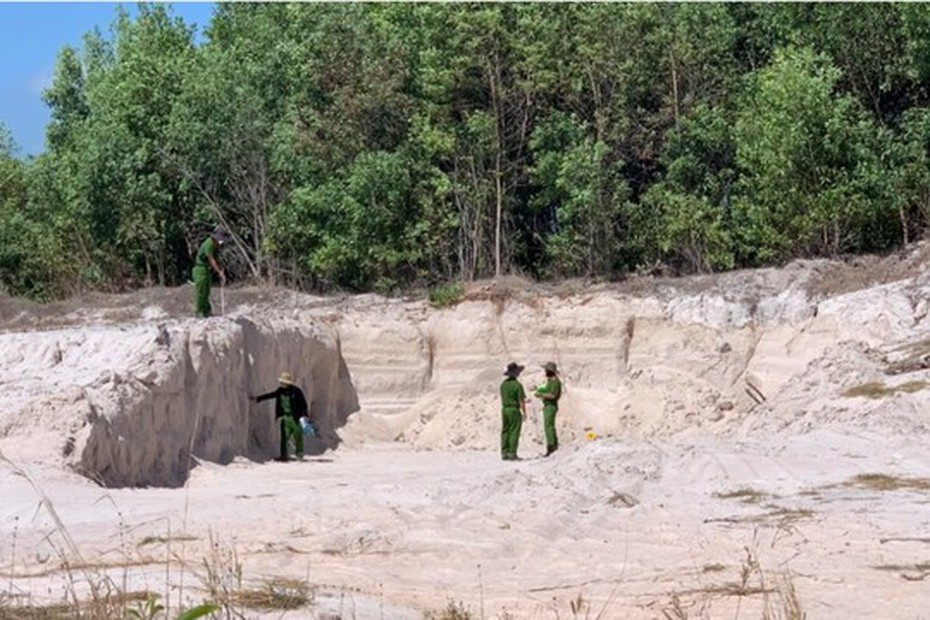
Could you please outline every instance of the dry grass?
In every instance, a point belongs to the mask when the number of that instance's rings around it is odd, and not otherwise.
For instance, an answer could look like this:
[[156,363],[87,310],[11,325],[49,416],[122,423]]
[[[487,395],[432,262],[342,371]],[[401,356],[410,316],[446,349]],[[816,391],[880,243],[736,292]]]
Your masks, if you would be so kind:
[[894,491],[903,490],[930,491],[930,479],[926,478],[912,478],[873,473],[867,474],[860,474],[847,481],[843,486],[859,488],[875,491]]
[[155,544],[166,544],[174,542],[189,542],[198,540],[197,537],[189,535],[178,535],[169,537],[155,536],[146,536],[138,543],[138,547]]
[[626,493],[615,492],[607,501],[608,506],[609,505],[625,508],[632,508],[639,504],[638,499]]
[[844,397],[850,398],[861,397],[873,399],[887,398],[898,393],[914,393],[925,389],[930,385],[927,381],[919,380],[905,382],[905,383],[895,386],[887,386],[883,383],[878,381],[870,382],[848,389],[843,394]]
[[787,527],[800,520],[811,518],[816,514],[813,510],[798,508],[790,508],[771,505],[762,506],[767,510],[763,513],[748,515],[705,519],[703,523],[735,523],[744,524],[748,523],[767,524],[773,524],[780,528]]
[[772,497],[767,493],[750,488],[742,488],[737,490],[718,493],[714,493],[713,496],[720,499],[736,499],[747,504],[757,504],[763,500]]
[[[26,479],[40,499],[39,507],[45,511],[53,523],[53,529],[44,540],[52,547],[59,560],[55,570],[43,571],[43,576],[57,575],[65,580],[63,595],[55,602],[38,601],[30,594],[14,595],[14,583],[17,578],[35,577],[16,572],[16,525],[14,531],[7,591],[0,593],[0,620],[69,620],[77,617],[86,620],[111,620],[173,618],[194,620],[216,612],[226,618],[246,618],[243,609],[278,610],[284,611],[303,608],[313,602],[312,590],[307,582],[277,579],[269,580],[254,588],[243,587],[243,570],[235,549],[222,547],[210,534],[211,551],[202,561],[202,571],[197,576],[207,596],[206,603],[192,607],[185,601],[183,581],[187,563],[184,557],[174,557],[170,551],[172,542],[196,540],[187,534],[171,535],[170,528],[166,537],[147,536],[138,545],[166,544],[165,560],[132,557],[130,553],[134,548],[125,535],[126,526],[120,513],[120,561],[110,561],[85,558],[57,513],[53,503],[37,482],[23,469],[0,453],[0,461],[9,467],[13,474]],[[175,587],[169,570],[174,560],[182,571],[173,577],[182,581],[174,610],[168,600],[162,605],[157,594],[150,591],[133,591],[128,588],[129,572],[133,567],[165,564],[165,595]],[[121,571],[122,579],[110,576]]]
[[291,579],[275,578],[263,582],[260,586],[241,590],[235,596],[237,603],[242,607],[249,609],[266,611],[277,610],[281,611],[299,609],[312,604],[314,599],[312,589],[307,582]]
[[930,561],[904,565],[902,564],[886,564],[874,566],[872,568],[885,571],[905,571],[926,572],[930,572]]
[[930,561],[926,562],[919,562],[911,564],[884,564],[871,567],[877,570],[898,572],[901,578],[910,581],[924,581],[930,574]]
[[463,603],[449,600],[445,608],[437,611],[428,611],[423,614],[423,620],[475,620],[475,617],[471,611],[465,607]]
[[85,618],[91,620],[100,620],[121,619],[126,617],[126,610],[133,604],[148,600],[153,594],[147,591],[131,592],[121,592],[115,589],[102,596],[91,600],[81,601],[72,599],[48,604],[37,604],[33,602],[17,602],[16,600],[0,598],[0,620],[71,620],[75,618]]
[[[763,568],[758,555],[758,530],[754,534],[752,547],[744,547],[745,555],[739,564],[738,579],[728,582],[708,585],[688,590],[673,593],[661,611],[665,620],[688,620],[693,609],[699,618],[716,617],[711,614],[713,600],[737,598],[735,617],[740,618],[740,609],[744,599],[754,599],[761,604],[761,620],[802,620],[806,618],[795,589],[792,576],[788,571],[771,573]],[[706,566],[702,574],[723,572],[725,567],[718,564]]]

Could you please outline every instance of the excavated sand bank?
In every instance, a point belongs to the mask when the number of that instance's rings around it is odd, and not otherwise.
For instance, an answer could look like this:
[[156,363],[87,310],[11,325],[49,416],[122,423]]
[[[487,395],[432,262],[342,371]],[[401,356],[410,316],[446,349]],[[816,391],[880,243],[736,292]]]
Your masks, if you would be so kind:
[[[230,292],[232,315],[203,322],[179,318],[190,291],[147,293],[143,304],[121,298],[118,309],[79,308],[58,319],[18,308],[15,329],[42,328],[0,334],[0,451],[10,460],[0,463],[0,576],[15,595],[49,601],[72,585],[73,554],[61,540],[60,519],[85,562],[138,588],[164,592],[174,606],[204,600],[198,568],[219,549],[231,549],[252,584],[276,577],[309,582],[317,595],[313,606],[287,613],[247,613],[251,617],[415,618],[459,600],[477,617],[646,619],[788,617],[795,602],[808,619],[920,617],[930,605],[926,584],[930,475],[930,278],[919,251],[894,266],[877,260],[859,267],[812,261],[785,268],[690,279],[548,290],[510,279],[474,286],[459,305],[437,311],[421,301],[367,297],[323,299],[283,292]],[[538,404],[533,404],[516,463],[500,461],[497,386],[510,359],[527,364],[526,387],[542,379],[541,363],[557,361],[567,388],[558,421],[562,447],[543,460]],[[277,448],[270,404],[249,406],[247,393],[271,388],[280,370],[294,371],[323,421],[324,440],[306,463],[265,463]],[[56,517],[36,508],[38,493],[23,472],[55,503]],[[68,467],[110,487],[148,485],[180,488],[102,488]],[[190,445],[197,465],[188,473]]]

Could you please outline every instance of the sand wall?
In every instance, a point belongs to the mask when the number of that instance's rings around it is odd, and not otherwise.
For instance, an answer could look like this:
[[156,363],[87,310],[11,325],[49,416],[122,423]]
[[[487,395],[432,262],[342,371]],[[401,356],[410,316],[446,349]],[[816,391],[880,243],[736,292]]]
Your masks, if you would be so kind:
[[[528,390],[545,380],[540,365],[550,360],[559,364],[565,387],[557,424],[561,437],[578,438],[591,429],[600,435],[635,438],[665,437],[682,433],[735,434],[763,427],[756,421],[779,409],[779,398],[797,398],[797,385],[816,367],[842,368],[831,361],[847,355],[841,343],[854,342],[868,348],[911,335],[926,314],[917,303],[928,291],[908,280],[875,288],[869,297],[859,291],[827,299],[811,299],[796,282],[778,283],[762,293],[733,286],[720,290],[637,297],[609,290],[562,297],[512,296],[506,299],[470,300],[446,309],[432,311],[423,303],[377,300],[349,309],[336,324],[343,341],[346,361],[359,388],[360,412],[342,434],[351,443],[386,439],[405,442],[426,449],[494,449],[500,434],[498,385],[504,368],[511,359],[527,366],[521,380]],[[541,404],[532,399],[523,442],[542,445]],[[837,372],[827,387],[833,397],[866,378]]]

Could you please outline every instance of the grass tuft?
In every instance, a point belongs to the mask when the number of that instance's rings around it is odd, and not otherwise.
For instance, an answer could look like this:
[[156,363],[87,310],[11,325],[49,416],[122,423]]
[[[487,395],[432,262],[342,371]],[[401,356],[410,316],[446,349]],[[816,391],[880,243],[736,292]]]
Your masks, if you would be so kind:
[[443,308],[455,305],[462,301],[465,293],[464,288],[461,283],[455,282],[444,284],[431,288],[428,293],[428,298],[431,305],[436,308]]
[[[700,618],[712,617],[708,615],[712,601],[719,599],[736,599],[735,619],[743,617],[740,613],[743,600],[754,599],[761,604],[761,620],[804,620],[806,617],[796,593],[791,572],[780,572],[772,573],[764,569],[758,557],[756,548],[757,542],[754,535],[753,547],[744,547],[746,554],[739,566],[738,579],[720,584],[713,584],[690,590],[672,593],[666,606],[661,610],[665,620],[689,620],[689,609],[696,608]],[[716,564],[705,566],[703,573],[716,573],[725,570],[724,566]]]
[[475,620],[473,613],[460,602],[456,602],[450,600],[445,608],[437,611],[428,611],[424,613],[423,620]]
[[924,478],[914,478],[891,476],[883,474],[871,473],[867,474],[860,474],[854,477],[845,483],[845,486],[864,488],[869,490],[878,491],[915,490],[926,491],[930,490],[930,479]]
[[283,611],[298,609],[313,603],[313,594],[309,585],[305,582],[292,579],[275,578],[264,582],[260,587],[249,589],[244,589],[235,596],[239,605],[245,608],[264,611],[279,610]]
[[713,496],[720,499],[737,499],[744,503],[751,504],[757,504],[762,500],[771,497],[770,494],[750,488],[742,488],[736,490],[719,493],[714,493]]
[[169,537],[155,536],[146,536],[138,543],[138,547],[155,544],[165,544],[170,542],[189,541],[194,541],[198,540],[197,537],[189,535],[180,535]]
[[108,620],[122,617],[130,604],[144,602],[152,599],[156,594],[147,591],[131,592],[121,592],[114,589],[95,599],[84,601],[76,601],[69,595],[70,600],[46,604],[20,603],[10,600],[0,600],[0,620],[71,620],[75,618],[87,618],[93,620]]
[[907,382],[897,386],[887,386],[883,383],[878,381],[869,382],[849,389],[842,395],[848,398],[862,397],[866,398],[877,399],[889,397],[899,392],[906,393],[914,393],[927,388],[929,384],[925,381],[921,380],[916,380]]

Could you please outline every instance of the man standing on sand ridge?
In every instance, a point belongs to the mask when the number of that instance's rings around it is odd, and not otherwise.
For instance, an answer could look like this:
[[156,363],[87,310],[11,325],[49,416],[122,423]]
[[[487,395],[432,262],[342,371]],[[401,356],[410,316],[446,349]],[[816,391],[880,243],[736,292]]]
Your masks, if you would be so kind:
[[194,284],[194,294],[195,316],[202,317],[208,317],[212,315],[212,307],[210,303],[210,294],[212,283],[210,268],[215,272],[221,283],[225,285],[225,274],[216,259],[216,253],[231,237],[229,233],[221,227],[216,227],[209,237],[201,243],[195,258],[195,262],[192,272],[192,277]]

